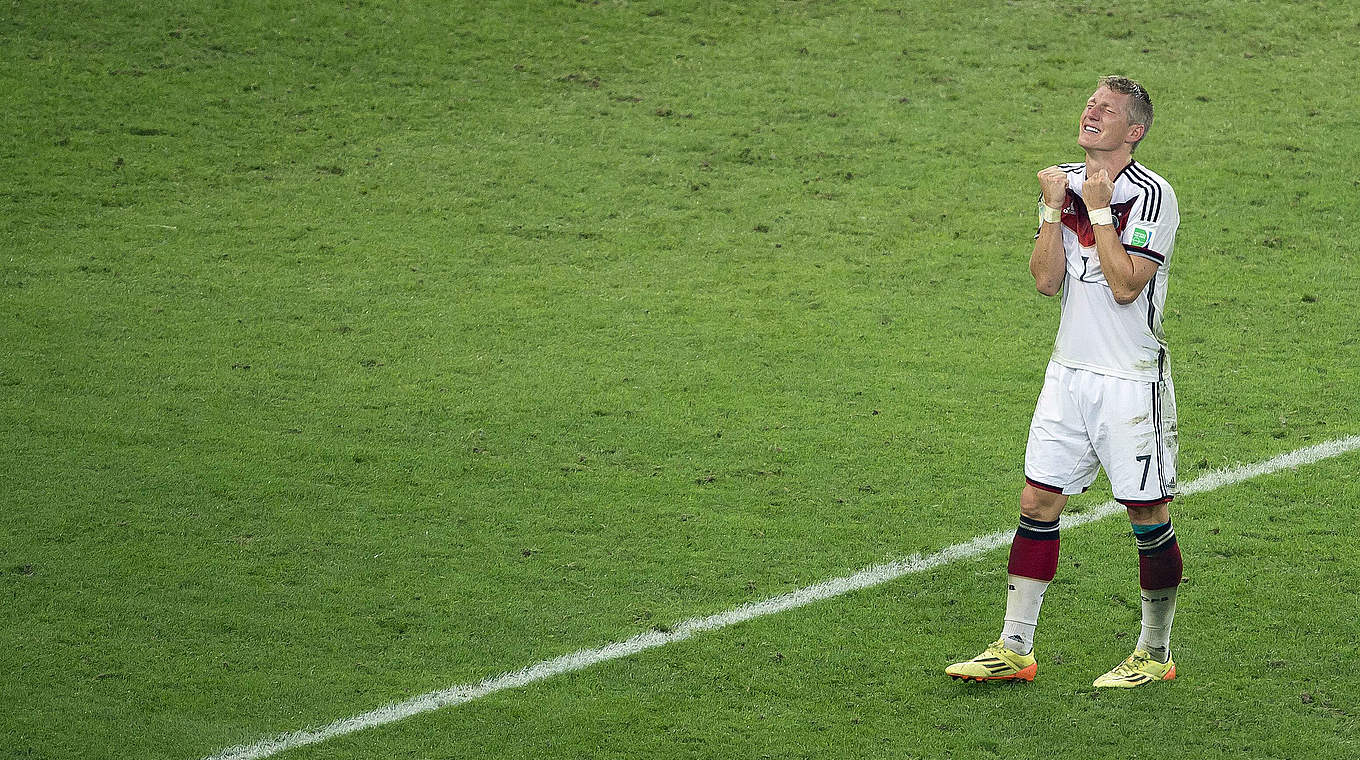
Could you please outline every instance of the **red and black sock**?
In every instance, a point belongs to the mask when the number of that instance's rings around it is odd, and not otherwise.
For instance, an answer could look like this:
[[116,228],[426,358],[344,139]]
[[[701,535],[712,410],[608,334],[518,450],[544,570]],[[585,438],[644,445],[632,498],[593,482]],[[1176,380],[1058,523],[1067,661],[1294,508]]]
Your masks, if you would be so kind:
[[1020,523],[1012,543],[1008,563],[1008,574],[1049,582],[1055,577],[1058,563],[1060,541],[1059,520],[1041,521],[1021,515]]
[[1006,611],[1003,623],[1002,638],[1008,648],[1021,654],[1032,653],[1039,614],[1047,587],[1056,574],[1059,549],[1059,524],[1057,520],[1049,522],[1035,520],[1021,515],[1020,525],[1012,542],[1008,564],[1008,587]]
[[1174,530],[1170,522],[1152,526],[1134,526],[1139,555],[1140,575],[1140,586],[1145,590],[1157,590],[1175,587],[1180,584],[1183,568],[1183,561]]
[[1137,648],[1149,652],[1157,661],[1165,662],[1170,658],[1169,641],[1176,608],[1177,594],[1183,571],[1183,561],[1174,530],[1169,522],[1157,525],[1133,525],[1139,553],[1141,595],[1142,599],[1142,624]]

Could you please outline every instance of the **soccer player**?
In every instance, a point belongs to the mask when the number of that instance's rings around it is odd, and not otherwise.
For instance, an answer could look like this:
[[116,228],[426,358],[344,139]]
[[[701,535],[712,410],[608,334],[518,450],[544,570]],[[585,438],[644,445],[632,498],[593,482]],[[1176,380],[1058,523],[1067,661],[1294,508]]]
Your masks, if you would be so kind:
[[974,659],[948,666],[946,674],[967,680],[1033,680],[1038,666],[1032,650],[1040,606],[1058,565],[1060,515],[1070,495],[1087,489],[1103,465],[1117,501],[1127,508],[1139,554],[1143,626],[1133,654],[1094,682],[1095,687],[1131,687],[1176,678],[1169,642],[1183,562],[1167,509],[1175,487],[1177,436],[1174,395],[1162,323],[1169,267],[1179,219],[1176,197],[1165,179],[1132,159],[1134,151],[1153,124],[1153,106],[1147,91],[1133,79],[1103,76],[1078,119],[1077,143],[1085,151],[1085,162],[1051,166],[1037,173],[1041,191],[1041,219],[1029,265],[1039,292],[1049,296],[1061,293],[1061,316],[1054,348],[1029,431],[1019,523],[1009,554],[1006,609],[1000,638]]

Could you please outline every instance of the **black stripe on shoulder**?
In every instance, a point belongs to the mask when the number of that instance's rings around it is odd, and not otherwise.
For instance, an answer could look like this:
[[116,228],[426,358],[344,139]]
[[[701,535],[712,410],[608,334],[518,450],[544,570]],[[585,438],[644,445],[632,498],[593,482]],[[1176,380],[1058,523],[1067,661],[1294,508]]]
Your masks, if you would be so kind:
[[1153,212],[1160,218],[1161,207],[1163,196],[1163,182],[1158,179],[1149,172],[1146,168],[1139,166],[1137,169],[1138,173],[1146,178],[1152,185],[1156,192],[1156,207]]
[[1142,191],[1142,206],[1141,217],[1144,221],[1155,222],[1156,218],[1154,202],[1157,192],[1156,185],[1143,174],[1129,170],[1128,175],[1130,181]]
[[1150,184],[1144,179],[1132,173],[1129,176],[1131,182],[1142,191],[1141,194],[1142,198],[1141,219],[1148,222],[1156,222],[1154,200],[1156,193],[1155,187]]
[[1143,167],[1135,163],[1131,165],[1130,177],[1141,186],[1148,188],[1152,194],[1149,199],[1150,207],[1144,209],[1151,212],[1151,217],[1145,217],[1147,221],[1156,221],[1160,215],[1162,196],[1161,184]]
[[1065,163],[1057,165],[1059,168],[1068,173],[1074,173],[1082,170],[1086,167],[1084,163]]

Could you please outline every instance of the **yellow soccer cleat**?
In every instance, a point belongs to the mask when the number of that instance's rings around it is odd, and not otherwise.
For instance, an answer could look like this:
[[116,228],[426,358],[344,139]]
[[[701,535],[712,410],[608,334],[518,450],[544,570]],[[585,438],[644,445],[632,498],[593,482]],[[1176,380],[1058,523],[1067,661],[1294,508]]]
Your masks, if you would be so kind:
[[1032,653],[1027,655],[1018,653],[1006,648],[1001,639],[992,644],[982,653],[970,660],[953,664],[944,671],[953,678],[965,681],[1012,680],[1021,680],[1032,682],[1037,672],[1037,663]]
[[1174,680],[1176,676],[1175,662],[1169,658],[1166,663],[1159,663],[1146,651],[1137,648],[1125,661],[1093,682],[1093,686],[1105,688],[1131,688],[1153,682]]

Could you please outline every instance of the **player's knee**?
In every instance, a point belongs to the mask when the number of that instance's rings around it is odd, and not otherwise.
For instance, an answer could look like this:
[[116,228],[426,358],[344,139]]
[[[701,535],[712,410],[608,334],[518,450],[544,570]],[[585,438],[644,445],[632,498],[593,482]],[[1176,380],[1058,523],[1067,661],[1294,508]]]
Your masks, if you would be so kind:
[[1169,522],[1170,518],[1168,504],[1163,503],[1150,506],[1138,506],[1126,505],[1130,523],[1136,525],[1156,525]]
[[1051,492],[1026,485],[1022,491],[1020,500],[1021,514],[1030,519],[1048,522],[1059,518],[1068,498],[1065,494]]

